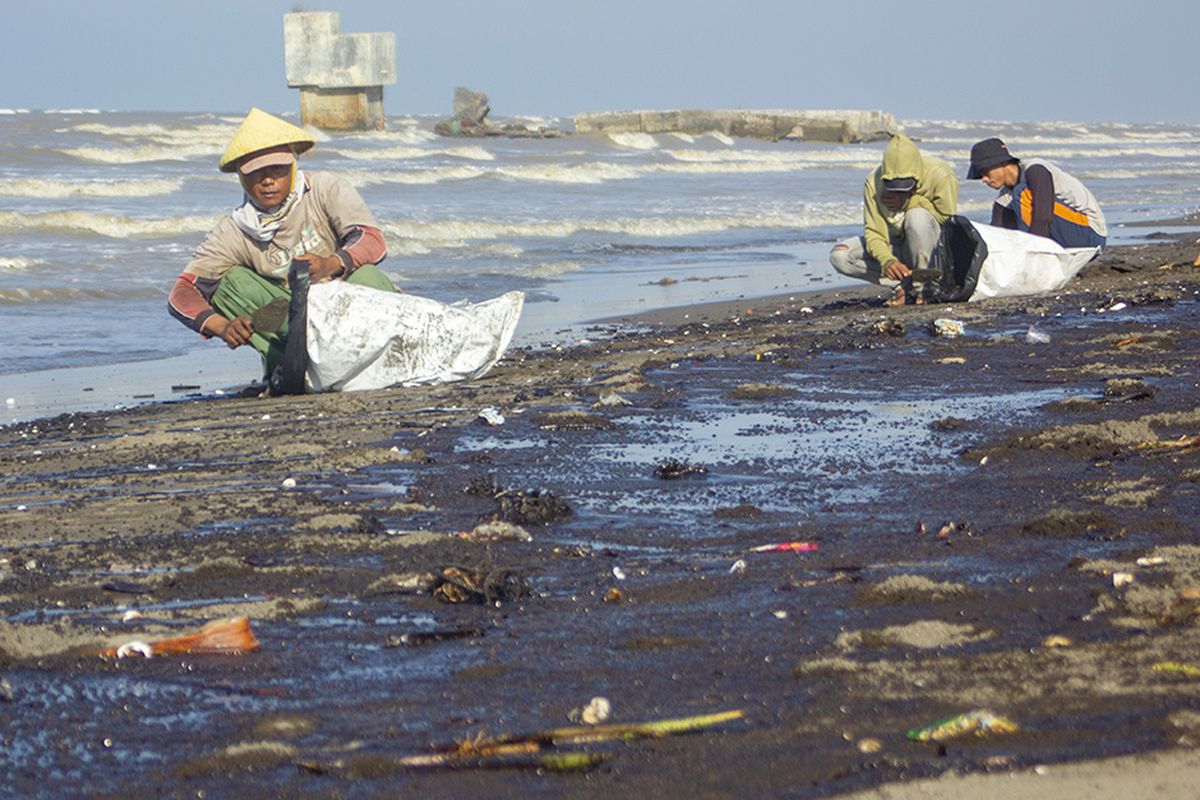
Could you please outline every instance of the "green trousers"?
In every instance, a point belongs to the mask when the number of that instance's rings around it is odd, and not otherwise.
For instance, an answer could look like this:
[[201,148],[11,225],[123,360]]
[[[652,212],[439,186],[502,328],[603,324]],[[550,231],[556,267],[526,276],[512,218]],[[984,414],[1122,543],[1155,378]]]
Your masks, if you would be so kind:
[[[231,270],[220,282],[211,300],[212,307],[225,318],[232,319],[241,316],[250,317],[256,309],[277,298],[291,298],[290,290],[281,281],[269,279],[248,268],[239,266]],[[288,325],[285,319],[283,326],[273,333],[253,333],[250,344],[262,355],[264,378],[269,379],[275,368],[282,360],[288,337]],[[346,282],[394,293],[395,288],[388,277],[375,265],[364,264],[352,272]]]

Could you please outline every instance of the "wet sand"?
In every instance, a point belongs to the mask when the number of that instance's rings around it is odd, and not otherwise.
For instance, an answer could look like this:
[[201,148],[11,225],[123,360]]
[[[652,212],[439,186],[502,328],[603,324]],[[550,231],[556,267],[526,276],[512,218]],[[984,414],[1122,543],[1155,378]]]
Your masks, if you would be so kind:
[[[692,307],[592,326],[589,343],[553,351],[514,350],[486,380],[446,387],[264,400],[217,397],[16,424],[0,430],[0,704],[7,723],[1,761],[16,793],[125,795],[426,793],[435,796],[831,796],[868,789],[880,797],[945,796],[1023,785],[1066,797],[1097,774],[1163,782],[1159,797],[1178,797],[1175,777],[1196,775],[1195,677],[1154,669],[1160,661],[1197,664],[1200,569],[1194,512],[1200,507],[1200,449],[1184,438],[1200,433],[1196,245],[1166,240],[1109,251],[1055,296],[883,310],[872,287]],[[399,757],[488,735],[553,729],[595,694],[609,698],[620,723],[741,708],[747,717],[704,733],[586,748],[607,760],[582,775],[513,768],[414,772]],[[191,655],[119,660],[95,655],[103,647],[191,631],[208,620],[248,615],[262,649],[246,655]],[[971,709],[988,709],[1018,723],[1020,731],[930,744],[908,741],[905,731]],[[524,526],[532,541],[473,541],[458,535],[493,517]],[[466,602],[444,603],[432,588],[449,574],[476,576],[482,592],[451,591]],[[959,319],[966,334],[948,340],[929,332],[934,317]],[[755,553],[753,546],[787,540],[817,544],[807,552]],[[487,406],[505,415],[499,427],[478,418]]]

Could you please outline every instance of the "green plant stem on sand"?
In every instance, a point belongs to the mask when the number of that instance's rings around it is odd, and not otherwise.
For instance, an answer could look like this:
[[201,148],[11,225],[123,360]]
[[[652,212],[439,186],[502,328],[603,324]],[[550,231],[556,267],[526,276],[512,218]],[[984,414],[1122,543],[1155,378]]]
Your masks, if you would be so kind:
[[658,738],[697,731],[745,717],[745,711],[733,710],[719,713],[638,723],[558,728],[522,735],[507,734],[495,737],[479,737],[444,746],[429,753],[395,756],[363,753],[325,763],[309,761],[296,762],[298,766],[317,773],[483,769],[542,769],[552,771],[575,771],[591,769],[609,758],[607,754],[583,751],[563,752],[544,752],[546,748],[564,745],[634,740],[641,738]]

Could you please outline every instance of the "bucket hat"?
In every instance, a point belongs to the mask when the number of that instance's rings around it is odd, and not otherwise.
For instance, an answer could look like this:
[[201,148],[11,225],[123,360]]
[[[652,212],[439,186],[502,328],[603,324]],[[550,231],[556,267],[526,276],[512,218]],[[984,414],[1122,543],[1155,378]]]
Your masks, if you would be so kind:
[[1004,142],[998,138],[990,138],[981,141],[972,146],[970,157],[970,167],[967,175],[967,179],[979,179],[991,169],[995,167],[1010,163],[1019,163],[1020,160],[1009,153]]
[[300,154],[312,148],[316,142],[305,130],[256,108],[252,108],[242,122],[227,146],[219,161],[219,169],[224,172],[237,172],[240,161],[249,155],[266,150],[277,150],[282,147],[288,147],[293,154]]

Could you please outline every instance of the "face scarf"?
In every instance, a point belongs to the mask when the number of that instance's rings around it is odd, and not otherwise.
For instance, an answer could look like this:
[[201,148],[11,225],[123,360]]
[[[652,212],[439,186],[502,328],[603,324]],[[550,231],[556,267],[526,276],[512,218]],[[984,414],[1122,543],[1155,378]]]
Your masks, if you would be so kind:
[[243,204],[231,211],[231,218],[246,235],[257,241],[268,242],[272,240],[276,232],[282,225],[286,217],[299,203],[306,190],[304,174],[299,168],[297,163],[293,163],[291,192],[280,206],[272,210],[266,211],[262,210],[256,205],[248,194],[244,195]]

